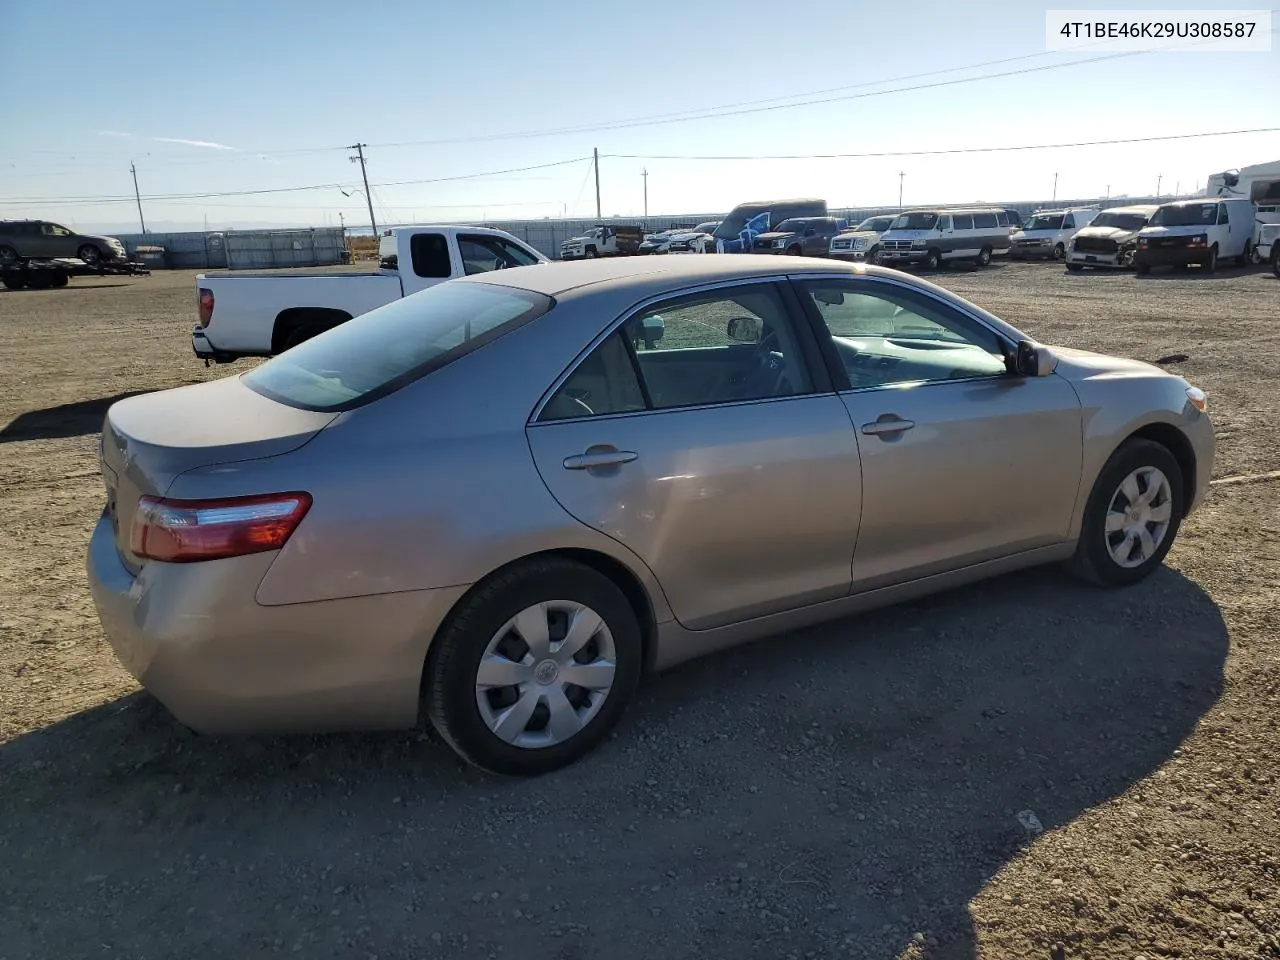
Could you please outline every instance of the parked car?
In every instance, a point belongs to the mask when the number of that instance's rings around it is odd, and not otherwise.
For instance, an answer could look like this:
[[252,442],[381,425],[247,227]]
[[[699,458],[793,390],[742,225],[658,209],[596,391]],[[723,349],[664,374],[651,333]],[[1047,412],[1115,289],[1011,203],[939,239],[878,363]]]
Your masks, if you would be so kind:
[[1087,267],[1131,268],[1139,233],[1159,206],[1152,204],[1108,208],[1097,215],[1089,225],[1078,231],[1068,244],[1066,254],[1066,266],[1069,271],[1078,272]]
[[[1158,568],[1185,517],[1202,502],[1213,467],[1214,437],[1202,391],[1149,363],[1045,346],[979,307],[932,284],[880,267],[747,256],[642,258],[502,270],[438,285],[343,324],[242,375],[117,401],[107,410],[100,449],[107,503],[88,547],[88,574],[98,615],[120,660],[182,723],[204,732],[412,727],[421,707],[446,742],[475,765],[507,774],[534,774],[567,764],[601,742],[620,718],[641,675],[743,641],[1032,565],[1063,561],[1084,578],[1106,585],[1134,584]],[[648,320],[662,316],[666,335],[650,349],[635,349]]]
[[1210,272],[1215,270],[1220,258],[1233,258],[1238,266],[1248,265],[1252,255],[1252,241],[1255,231],[1255,206],[1250,200],[1234,198],[1176,200],[1160,206],[1153,214],[1148,225],[1138,235],[1134,262],[1137,273],[1146,274],[1154,265],[1172,265],[1178,267],[1198,264]]
[[878,262],[888,264],[912,264],[935,270],[953,262],[970,261],[980,267],[988,266],[993,256],[1007,253],[1010,248],[1010,227],[998,208],[953,208],[910,211],[897,216],[881,239]]
[[668,254],[671,243],[675,236],[689,231],[682,229],[671,229],[652,234],[646,235],[638,246],[637,253],[642,255],[651,254]]
[[567,260],[634,255],[638,252],[644,237],[643,227],[636,225],[613,225],[601,224],[593,227],[583,235],[566,239],[561,245],[561,259]]
[[198,322],[192,333],[192,347],[197,359],[225,364],[246,357],[273,356],[366,312],[452,278],[548,262],[546,257],[510,234],[491,228],[447,226],[419,226],[391,230],[379,239],[379,271],[368,273],[210,273],[196,276]]
[[719,225],[720,221],[708,221],[696,225],[692,230],[679,233],[672,237],[667,252],[673,254],[695,253],[701,254],[715,251],[715,239],[713,235],[715,230]]
[[1010,257],[1014,259],[1064,259],[1068,244],[1078,230],[1088,225],[1101,211],[1097,208],[1069,208],[1036,212],[1025,225],[1012,231],[1010,239]]
[[768,253],[798,256],[825,256],[829,251],[831,240],[847,227],[847,221],[832,217],[788,218],[769,230],[759,234],[754,238],[754,248],[757,253]]
[[879,252],[878,244],[882,235],[887,232],[894,219],[893,214],[866,218],[854,228],[842,232],[831,240],[828,256],[837,259],[875,263]]
[[79,259],[88,264],[96,264],[103,261],[127,260],[127,253],[123,244],[115,237],[81,234],[55,223],[38,220],[0,220],[0,267],[13,267],[27,259]]
[[825,217],[829,214],[826,202],[820,199],[803,198],[765,201],[755,201],[739,204],[719,223],[713,234],[716,241],[716,253],[753,253],[755,237],[769,230],[772,226],[791,218],[808,217]]

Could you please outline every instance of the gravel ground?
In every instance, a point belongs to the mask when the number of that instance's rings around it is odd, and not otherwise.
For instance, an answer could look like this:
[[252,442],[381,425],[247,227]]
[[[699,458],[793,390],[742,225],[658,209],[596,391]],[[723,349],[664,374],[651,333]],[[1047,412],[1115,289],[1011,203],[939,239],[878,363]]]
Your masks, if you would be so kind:
[[[1280,482],[1221,482],[1186,526],[1163,571],[1129,591],[1096,591],[1045,569],[710,656],[649,682],[612,741],[575,767],[535,781],[495,780],[464,767],[424,733],[218,740],[188,736],[115,663],[94,618],[82,568],[85,539],[102,502],[94,448],[104,406],[116,396],[219,376],[189,356],[193,274],[181,272],[119,281],[74,281],[67,290],[0,292],[0,688],[0,960],[94,957],[473,957],[1052,958],[1280,958],[1280,864],[1277,727],[1280,703]],[[1174,368],[1208,390],[1221,444],[1216,479],[1280,471],[1280,335],[1274,327],[1280,286],[1261,271],[1225,270],[1217,276],[1067,275],[1054,265],[1002,264],[984,272],[939,274],[936,279],[1046,341],[1149,359],[1185,354]]]

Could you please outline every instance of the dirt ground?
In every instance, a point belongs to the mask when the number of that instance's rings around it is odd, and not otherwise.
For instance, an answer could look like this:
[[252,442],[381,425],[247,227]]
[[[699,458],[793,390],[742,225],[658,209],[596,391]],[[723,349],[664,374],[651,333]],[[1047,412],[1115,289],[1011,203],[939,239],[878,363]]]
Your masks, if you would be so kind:
[[[189,736],[117,666],[98,628],[82,568],[87,536],[103,501],[95,454],[100,417],[113,398],[234,373],[245,366],[205,370],[189,353],[195,306],[192,272],[74,282],[64,290],[0,292],[0,912],[0,960],[95,957],[514,957],[1009,958],[1280,958],[1280,482],[1217,482],[1157,575],[1132,590],[1098,591],[1043,569],[712,656],[650,681],[612,740],[575,767],[536,781],[497,780],[463,768],[437,740],[422,733],[218,740]],[[984,272],[942,272],[935,279],[1045,341],[1169,363],[1208,392],[1219,439],[1216,480],[1280,471],[1280,283],[1261,270],[1155,275],[1068,275],[1057,265],[999,264]]]

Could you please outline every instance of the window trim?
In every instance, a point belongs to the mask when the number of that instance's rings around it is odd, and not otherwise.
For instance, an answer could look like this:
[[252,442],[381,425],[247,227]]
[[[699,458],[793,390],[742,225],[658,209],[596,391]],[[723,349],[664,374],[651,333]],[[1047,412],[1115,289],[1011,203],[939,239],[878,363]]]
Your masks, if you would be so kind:
[[[830,371],[814,334],[811,320],[788,276],[776,275],[745,277],[701,283],[679,288],[646,298],[633,305],[612,321],[581,350],[543,393],[526,421],[526,428],[613,418],[676,413],[687,411],[786,401],[836,393],[839,383],[832,380]],[[547,421],[539,420],[544,408],[579,367],[602,343],[629,321],[660,304],[738,287],[773,285],[791,324],[810,375],[811,387],[809,391],[786,396],[723,401],[675,407],[654,407],[639,367],[639,362],[633,344],[623,337],[646,402],[646,410],[598,414]]]
[[811,274],[794,274],[789,276],[794,293],[809,322],[810,330],[816,340],[838,394],[864,393],[874,391],[900,389],[905,385],[919,387],[979,381],[990,382],[1006,377],[1013,379],[1026,379],[1013,374],[978,376],[944,380],[906,381],[867,387],[854,387],[831,339],[831,335],[816,304],[806,295],[800,284],[807,282],[834,281],[867,288],[871,291],[885,287],[903,290],[908,297],[915,296],[936,304],[944,310],[948,310],[993,335],[1006,352],[1006,360],[1016,354],[1016,343],[981,317],[933,292],[884,276],[815,273]]

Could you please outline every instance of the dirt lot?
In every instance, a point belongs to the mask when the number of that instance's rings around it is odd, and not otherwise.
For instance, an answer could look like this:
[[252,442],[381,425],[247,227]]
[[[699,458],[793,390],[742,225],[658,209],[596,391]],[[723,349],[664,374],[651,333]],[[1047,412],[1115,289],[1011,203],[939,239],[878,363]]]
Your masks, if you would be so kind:
[[[1216,483],[1205,507],[1188,521],[1164,571],[1126,592],[1089,589],[1046,569],[717,655],[650,682],[613,740],[578,766],[538,781],[499,781],[462,768],[436,740],[419,733],[214,741],[187,735],[117,667],[95,621],[82,567],[86,538],[102,502],[94,448],[104,406],[118,396],[227,374],[191,358],[192,273],[0,293],[0,776],[0,960],[91,957],[482,957],[1043,958],[1280,957],[1280,482]],[[1186,355],[1174,368],[1208,390],[1219,435],[1218,480],[1280,470],[1280,284],[1260,270],[1162,276],[1068,275],[1049,265],[1000,265],[981,273],[942,273],[937,279],[1046,341],[1149,359]]]

